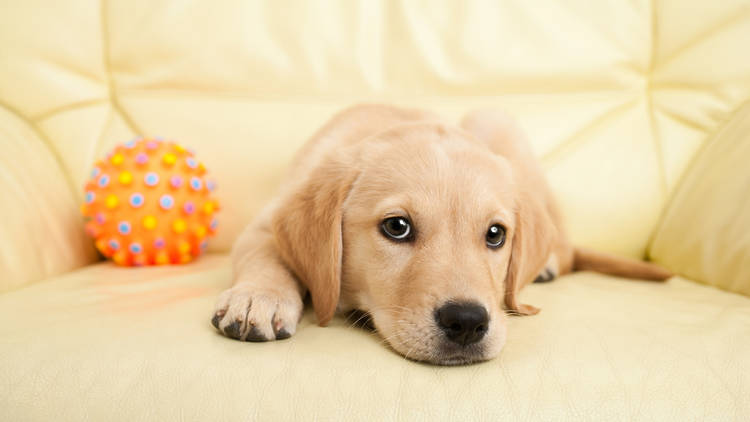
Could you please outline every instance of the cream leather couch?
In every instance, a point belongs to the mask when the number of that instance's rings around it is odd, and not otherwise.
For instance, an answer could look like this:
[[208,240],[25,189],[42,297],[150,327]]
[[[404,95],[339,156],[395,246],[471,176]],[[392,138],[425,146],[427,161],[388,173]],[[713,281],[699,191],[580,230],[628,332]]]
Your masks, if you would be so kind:
[[[2,0],[0,4],[0,327],[0,420],[369,420],[750,420],[750,176],[750,7],[748,1],[494,1],[186,2],[178,1]],[[361,100],[427,107],[454,118],[477,106],[498,106],[512,111],[528,131],[562,205],[573,239],[580,244],[635,257],[650,257],[681,275],[662,285],[583,273],[527,288],[523,300],[544,309],[538,316],[510,319],[508,344],[499,359],[467,367],[436,367],[407,361],[384,346],[379,338],[338,318],[327,328],[317,327],[311,313],[306,314],[296,335],[289,340],[260,344],[243,343],[218,336],[209,322],[215,296],[231,283],[227,252],[238,232],[269,198],[294,150],[335,110]],[[77,213],[84,181],[95,158],[136,134],[165,135],[195,148],[219,183],[221,227],[206,256],[188,266],[126,270],[98,260]]]

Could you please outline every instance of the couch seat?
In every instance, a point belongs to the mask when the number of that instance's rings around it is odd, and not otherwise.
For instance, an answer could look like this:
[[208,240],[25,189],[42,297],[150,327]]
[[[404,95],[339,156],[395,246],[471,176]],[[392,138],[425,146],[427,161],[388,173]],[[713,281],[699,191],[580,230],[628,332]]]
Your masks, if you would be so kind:
[[750,420],[750,299],[678,278],[664,284],[623,280],[590,273],[573,274],[551,283],[529,286],[522,296],[525,301],[543,308],[538,316],[509,318],[509,342],[498,359],[465,367],[438,367],[405,360],[387,347],[375,333],[351,327],[344,317],[337,317],[328,328],[318,327],[309,308],[295,336],[288,340],[258,344],[234,341],[217,334],[209,322],[216,295],[231,282],[228,256],[211,254],[186,267],[124,269],[102,262],[0,296],[0,396],[5,406],[0,412],[3,420],[244,420],[312,419],[381,420],[527,420],[531,419],[622,420]]

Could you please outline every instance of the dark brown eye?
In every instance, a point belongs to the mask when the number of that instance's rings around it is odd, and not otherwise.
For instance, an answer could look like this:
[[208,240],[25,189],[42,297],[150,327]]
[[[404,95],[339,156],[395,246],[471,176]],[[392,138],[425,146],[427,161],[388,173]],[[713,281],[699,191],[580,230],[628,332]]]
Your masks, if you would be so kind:
[[493,249],[497,249],[503,246],[506,237],[506,233],[505,228],[499,224],[495,224],[490,226],[486,234],[486,244],[489,248]]
[[410,221],[403,217],[391,217],[384,220],[381,224],[381,229],[384,235],[396,241],[405,241],[411,238],[412,231]]

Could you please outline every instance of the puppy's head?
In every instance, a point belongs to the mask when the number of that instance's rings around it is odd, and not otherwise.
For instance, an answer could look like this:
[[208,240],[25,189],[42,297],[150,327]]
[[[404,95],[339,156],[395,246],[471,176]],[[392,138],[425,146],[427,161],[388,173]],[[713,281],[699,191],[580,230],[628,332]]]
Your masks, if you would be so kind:
[[369,313],[377,330],[394,349],[409,358],[440,364],[459,364],[495,358],[505,344],[506,332],[504,306],[519,313],[534,313],[536,309],[516,302],[520,286],[534,277],[548,255],[542,236],[553,228],[541,203],[523,189],[511,164],[462,131],[437,124],[412,124],[389,130],[331,157],[295,188],[274,220],[274,229],[284,259],[310,291],[320,324],[328,323],[338,306],[343,310],[358,309]]

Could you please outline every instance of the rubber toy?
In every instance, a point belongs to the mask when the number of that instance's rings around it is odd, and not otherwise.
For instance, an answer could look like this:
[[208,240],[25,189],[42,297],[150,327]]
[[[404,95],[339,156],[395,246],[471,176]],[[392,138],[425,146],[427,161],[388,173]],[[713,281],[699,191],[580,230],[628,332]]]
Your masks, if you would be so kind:
[[89,180],[86,184],[81,212],[86,220],[85,230],[94,239],[97,250],[118,265],[131,266],[178,264],[190,262],[199,256],[207,247],[208,238],[216,233],[218,222],[216,216],[219,206],[214,196],[215,183],[207,177],[204,165],[197,160],[192,152],[177,143],[156,138],[137,138],[118,146],[94,166]]

